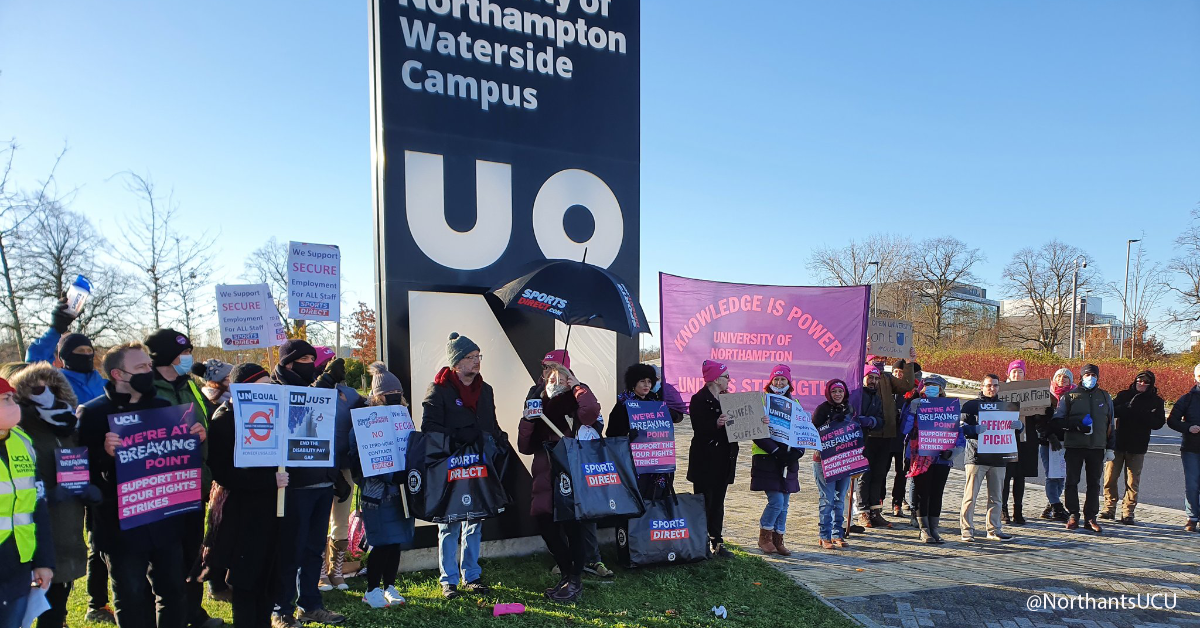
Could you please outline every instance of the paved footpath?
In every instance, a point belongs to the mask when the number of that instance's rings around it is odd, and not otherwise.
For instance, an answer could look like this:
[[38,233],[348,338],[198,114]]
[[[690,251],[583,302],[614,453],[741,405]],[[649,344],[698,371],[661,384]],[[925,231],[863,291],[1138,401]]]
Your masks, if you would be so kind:
[[[907,518],[889,518],[895,529],[874,529],[850,537],[848,550],[823,550],[817,547],[816,495],[810,457],[806,455],[800,466],[801,493],[792,496],[786,537],[792,557],[770,556],[767,561],[844,613],[868,627],[1087,628],[1161,628],[1186,626],[1200,628],[1200,534],[1182,532],[1182,510],[1138,505],[1136,527],[1104,522],[1104,534],[1065,530],[1062,524],[1037,518],[1046,502],[1041,485],[1028,484],[1025,501],[1033,517],[1027,525],[1005,528],[1017,537],[1013,542],[959,542],[958,509],[962,497],[963,473],[953,470],[946,488],[940,532],[947,543],[939,547],[921,544]],[[735,484],[731,486],[726,507],[726,539],[757,555],[758,522],[765,500],[762,493],[749,492],[750,444],[743,442]],[[1101,598],[1132,596],[1165,593],[1171,609],[1103,609]],[[1028,609],[1027,599],[1044,594],[1093,597],[1091,608]],[[677,430],[679,465],[677,490],[690,491],[685,475],[691,431],[686,421]],[[977,507],[975,525],[978,539],[986,529],[985,507]],[[1161,608],[1164,596],[1154,598]]]

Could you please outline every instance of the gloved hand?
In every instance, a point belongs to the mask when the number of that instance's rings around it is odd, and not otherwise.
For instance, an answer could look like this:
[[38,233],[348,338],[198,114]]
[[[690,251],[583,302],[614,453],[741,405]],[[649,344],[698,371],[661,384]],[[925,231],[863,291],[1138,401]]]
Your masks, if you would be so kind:
[[945,450],[939,453],[939,457],[943,460],[947,461],[953,459],[953,450]]
[[631,442],[637,439],[639,434],[639,430],[635,428],[631,428],[628,434],[628,438]]
[[806,451],[802,448],[790,448],[788,454],[788,465],[798,462],[803,456]]
[[61,334],[67,333],[70,324],[75,320],[76,316],[67,311],[67,302],[65,298],[61,298],[55,306],[51,313],[51,327]]
[[1058,451],[1063,449],[1063,444],[1060,438],[1056,435],[1051,434],[1047,439],[1051,450],[1054,451]]
[[1012,428],[1016,431],[1020,431],[1024,430],[1024,422],[1019,419],[1012,422]]
[[79,496],[80,500],[87,506],[94,506],[100,504],[103,499],[102,493],[97,485],[89,484],[83,488],[83,494]]
[[1112,462],[1115,458],[1115,452],[1110,449],[1105,449],[1104,460],[1107,464],[1107,462]]
[[345,368],[344,359],[340,358],[335,358],[328,363],[322,373],[318,378],[314,386],[324,388],[334,388],[336,385],[345,381]]
[[1089,431],[1093,424],[1093,421],[1089,413],[1082,419],[1081,423],[1085,431]]

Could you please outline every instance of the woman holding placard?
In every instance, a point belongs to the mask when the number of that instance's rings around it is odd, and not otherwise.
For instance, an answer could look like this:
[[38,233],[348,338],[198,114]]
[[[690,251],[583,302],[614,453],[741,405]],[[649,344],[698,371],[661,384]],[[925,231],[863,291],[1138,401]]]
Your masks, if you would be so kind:
[[[367,591],[362,602],[373,608],[383,608],[405,604],[405,599],[394,586],[403,547],[411,544],[415,530],[415,520],[406,514],[404,503],[404,472],[363,478],[360,464],[354,462],[351,467],[355,481],[359,486],[358,507],[371,549],[367,562]],[[374,362],[369,368],[372,375],[372,382],[368,406],[408,406],[402,383],[380,362]],[[357,457],[358,451],[355,433],[350,431],[350,457]]]
[[[610,412],[605,433],[606,437],[621,437],[628,436],[630,431],[629,411],[625,401],[647,401],[660,402],[664,401],[661,393],[654,390],[658,383],[658,374],[652,366],[640,363],[631,365],[624,373],[625,391],[618,395],[617,402]],[[638,475],[639,492],[646,499],[657,499],[673,492],[674,473],[646,473]],[[672,423],[682,422],[683,414],[675,410],[669,410]]]
[[[768,437],[753,440],[750,490],[765,492],[767,499],[760,521],[758,547],[765,554],[776,553],[789,557],[792,553],[783,545],[790,495],[799,491],[798,466],[805,449],[793,448]],[[792,399],[791,368],[785,364],[779,364],[773,368],[764,391],[769,395],[778,395]]]
[[1065,471],[1064,450],[1065,430],[1050,427],[1050,421],[1062,396],[1074,387],[1074,375],[1068,368],[1059,368],[1051,379],[1051,406],[1042,414],[1031,418],[1039,438],[1039,456],[1042,468],[1046,474],[1045,491],[1047,498],[1047,504],[1041,515],[1042,519],[1067,522],[1069,515],[1061,502],[1065,487]]
[[[818,546],[824,549],[845,548],[849,545],[843,538],[845,527],[845,499],[850,489],[852,479],[850,475],[834,480],[826,480],[821,450],[813,452],[812,466],[819,499],[818,521],[819,533]],[[863,434],[868,430],[877,428],[880,420],[869,416],[856,416],[849,402],[848,388],[844,380],[834,379],[825,384],[825,401],[818,406],[813,415],[813,426],[819,429],[830,423],[833,430],[841,429],[852,422],[857,423]],[[874,365],[867,365],[867,371],[879,375]]]
[[[287,472],[277,472],[275,467],[235,467],[234,454],[237,431],[235,414],[231,402],[226,400],[214,413],[210,422],[208,462],[215,482],[219,487],[210,505],[200,581],[223,579],[232,588],[232,611],[234,628],[263,628],[270,625],[274,603],[277,565],[279,519],[276,515],[276,497],[278,489],[287,487],[289,478]],[[230,376],[234,384],[274,385],[269,374],[259,364],[247,363],[235,368]]]
[[692,396],[689,405],[693,434],[689,452],[689,461],[687,479],[694,484],[694,492],[704,496],[709,540],[713,552],[719,557],[732,557],[733,553],[724,547],[722,533],[725,499],[728,486],[733,482],[738,452],[738,442],[730,442],[725,426],[728,418],[722,411],[718,396],[728,390],[731,375],[724,364],[706,359],[701,368],[706,385]]
[[955,419],[957,434],[954,449],[945,450],[936,455],[921,455],[919,449],[920,428],[916,417],[921,403],[919,399],[945,398],[946,381],[942,378],[935,376],[925,380],[922,392],[914,397],[914,401],[906,406],[902,419],[901,433],[906,434],[905,455],[908,460],[906,476],[912,479],[914,490],[914,501],[911,506],[918,523],[921,541],[928,544],[940,544],[944,543],[938,532],[944,492],[955,451],[964,448],[966,443],[961,425]]

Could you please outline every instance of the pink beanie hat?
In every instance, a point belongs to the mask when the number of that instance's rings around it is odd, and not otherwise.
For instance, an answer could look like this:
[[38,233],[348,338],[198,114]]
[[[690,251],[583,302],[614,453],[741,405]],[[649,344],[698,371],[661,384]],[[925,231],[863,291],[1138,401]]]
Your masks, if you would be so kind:
[[873,373],[873,374],[880,375],[880,370],[872,364],[869,363],[864,366],[864,370],[863,375],[864,377]]
[[705,360],[702,364],[702,374],[706,383],[710,383],[715,381],[729,369],[722,363],[710,360]]
[[568,351],[564,349],[562,350],[554,350],[546,354],[542,362],[556,362],[563,365],[566,368],[570,369],[570,359]]
[[1019,368],[1026,371],[1026,362],[1022,359],[1019,358],[1012,361],[1008,366],[1007,372],[1009,373],[1013,370]]
[[776,377],[783,377],[788,380],[790,385],[791,379],[791,370],[789,366],[785,364],[779,364],[774,367],[770,373],[769,380],[772,380]]
[[335,353],[334,350],[326,346],[318,346],[314,348],[316,355],[314,363],[314,368],[319,371],[320,371],[327,362],[334,357]]

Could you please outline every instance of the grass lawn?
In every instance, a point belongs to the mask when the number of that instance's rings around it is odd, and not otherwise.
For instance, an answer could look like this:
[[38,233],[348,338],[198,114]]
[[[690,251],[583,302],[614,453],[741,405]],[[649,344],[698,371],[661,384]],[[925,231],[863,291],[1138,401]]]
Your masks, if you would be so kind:
[[[781,626],[847,627],[855,625],[760,559],[735,549],[735,559],[713,559],[700,564],[625,570],[608,563],[618,574],[608,582],[585,575],[583,601],[577,605],[554,605],[544,599],[542,592],[558,580],[550,574],[552,559],[546,554],[520,558],[482,561],[485,581],[492,587],[492,594],[483,599],[466,595],[450,602],[441,597],[436,572],[405,573],[396,585],[408,602],[401,608],[371,609],[360,601],[366,582],[360,578],[350,579],[350,591],[324,593],[326,606],[348,616],[346,625],[355,627],[414,626],[449,626],[465,628],[480,626],[722,626],[776,627]],[[78,581],[72,593],[68,625],[82,627],[86,604],[83,580]],[[527,608],[523,615],[491,616],[493,602],[523,602]],[[230,605],[206,599],[209,613],[231,622]],[[717,619],[710,609],[724,604],[729,613],[728,619]]]

